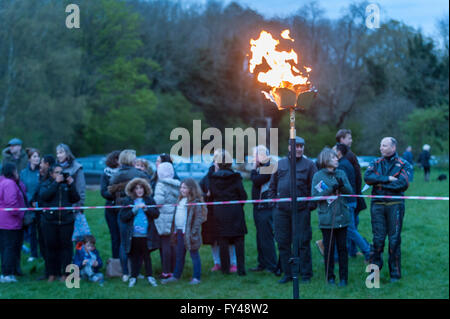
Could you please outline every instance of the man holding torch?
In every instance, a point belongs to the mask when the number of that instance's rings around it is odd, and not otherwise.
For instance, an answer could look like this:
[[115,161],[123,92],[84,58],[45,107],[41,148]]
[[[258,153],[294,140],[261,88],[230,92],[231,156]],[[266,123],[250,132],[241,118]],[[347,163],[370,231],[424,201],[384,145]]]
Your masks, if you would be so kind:
[[[292,227],[293,219],[291,207],[292,203],[277,203],[273,214],[275,238],[278,245],[281,267],[284,276],[278,282],[282,284],[292,281],[293,274],[290,262],[292,255],[292,229],[299,232],[299,272],[303,282],[309,282],[313,274],[310,243],[312,238],[312,233],[310,219],[310,211],[316,208],[315,202],[309,201],[304,201],[297,204],[298,215],[297,224]],[[305,144],[304,139],[297,136],[295,139],[296,170],[295,174],[296,178],[297,193],[293,197],[300,197],[311,196],[311,185],[313,176],[317,171],[316,164],[303,156]],[[269,187],[269,198],[282,198],[291,197],[290,186],[290,162],[289,158],[283,158],[278,163],[278,168],[276,172],[272,174]]]

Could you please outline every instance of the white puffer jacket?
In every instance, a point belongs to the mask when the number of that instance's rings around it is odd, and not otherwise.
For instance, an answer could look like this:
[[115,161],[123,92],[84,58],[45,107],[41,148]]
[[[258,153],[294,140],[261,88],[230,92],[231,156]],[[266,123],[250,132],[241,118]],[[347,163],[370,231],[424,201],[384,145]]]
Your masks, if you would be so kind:
[[[156,204],[161,205],[172,204],[176,204],[179,196],[179,190],[181,183],[180,181],[175,179],[169,178],[158,180],[158,181],[155,187],[155,191],[154,198]],[[171,228],[176,208],[175,206],[164,206],[159,208],[160,214],[158,218],[154,220],[155,225],[157,229],[159,235],[171,235]]]

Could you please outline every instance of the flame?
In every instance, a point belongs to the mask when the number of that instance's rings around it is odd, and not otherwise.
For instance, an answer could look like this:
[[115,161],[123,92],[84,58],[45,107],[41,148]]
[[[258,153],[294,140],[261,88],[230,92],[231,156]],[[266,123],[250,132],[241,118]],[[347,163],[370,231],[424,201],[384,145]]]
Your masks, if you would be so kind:
[[289,34],[290,34],[290,30],[288,29],[284,30],[281,34],[281,37],[285,39],[290,40],[293,42],[294,42],[294,39],[291,38]]
[[[309,83],[308,77],[303,76],[299,70],[294,64],[298,64],[298,55],[292,48],[289,52],[285,51],[278,51],[277,48],[279,41],[273,38],[269,32],[262,30],[259,37],[257,40],[252,39],[250,40],[252,56],[249,62],[249,72],[254,73],[256,66],[263,64],[263,57],[270,68],[267,72],[259,72],[257,76],[257,80],[262,83],[266,84],[272,88],[272,91],[277,88],[288,88],[294,90],[297,94],[301,91],[305,91],[310,82]],[[282,31],[281,35],[284,39],[288,39],[292,40],[289,35],[289,29]],[[311,68],[306,68],[308,74]]]

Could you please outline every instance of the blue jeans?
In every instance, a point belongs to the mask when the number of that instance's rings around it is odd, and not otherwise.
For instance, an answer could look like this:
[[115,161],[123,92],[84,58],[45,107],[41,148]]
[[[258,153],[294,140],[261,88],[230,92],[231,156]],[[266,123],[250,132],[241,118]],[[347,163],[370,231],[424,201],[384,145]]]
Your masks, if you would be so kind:
[[[358,247],[364,255],[367,260],[369,258],[370,250],[370,245],[358,231],[356,226],[359,224],[359,220],[358,216],[355,212],[356,206],[356,202],[354,203],[347,203],[349,209],[350,215],[350,223],[347,228],[347,242],[348,252],[349,256],[356,257],[357,247]],[[336,261],[338,256],[335,248],[335,253],[334,255]]]
[[38,258],[38,248],[37,229],[37,225],[35,220],[33,223],[26,227],[24,227],[24,240],[30,243],[30,256],[36,258]]
[[[356,202],[354,203],[349,203],[348,205],[350,213],[351,218],[350,219],[350,224],[348,225],[347,232],[347,236],[348,244],[352,242],[359,248],[366,258],[366,260],[369,256],[370,250],[370,246],[369,244],[358,231],[357,228],[357,220],[358,216],[355,214]],[[351,253],[350,251],[349,249],[349,253]],[[356,255],[356,251],[355,254],[353,255]]]
[[[177,230],[176,235],[177,242],[176,245],[176,262],[175,266],[174,277],[178,279],[180,278],[184,268],[186,251],[184,243],[184,235],[182,230]],[[193,266],[193,278],[200,280],[201,274],[201,262],[199,252],[198,250],[190,250],[190,255],[192,260]]]

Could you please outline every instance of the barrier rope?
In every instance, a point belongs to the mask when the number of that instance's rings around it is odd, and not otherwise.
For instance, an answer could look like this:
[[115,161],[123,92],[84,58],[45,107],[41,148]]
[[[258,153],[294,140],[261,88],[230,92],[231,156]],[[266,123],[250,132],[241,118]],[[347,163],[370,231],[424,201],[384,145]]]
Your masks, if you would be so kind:
[[[404,199],[427,200],[443,200],[448,201],[450,197],[438,197],[416,196],[399,196],[377,195],[334,195],[330,196],[301,197],[297,197],[297,201],[309,201],[332,200],[336,200],[339,196],[344,197],[358,197],[378,199]],[[33,211],[56,210],[77,210],[100,209],[108,209],[106,208],[117,209],[130,207],[134,207],[134,205],[116,205],[112,206],[80,206],[58,207],[20,208],[0,208],[0,211]],[[226,201],[191,203],[187,203],[186,206],[201,206],[205,205],[209,206],[216,205],[245,204],[265,203],[274,202],[290,202],[292,198],[277,198],[275,199],[242,200]],[[158,204],[154,205],[145,205],[149,208],[153,207],[157,208],[166,207],[175,207],[179,204]]]

